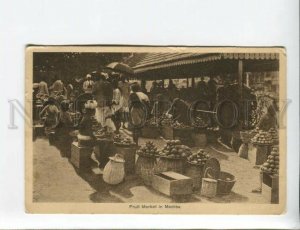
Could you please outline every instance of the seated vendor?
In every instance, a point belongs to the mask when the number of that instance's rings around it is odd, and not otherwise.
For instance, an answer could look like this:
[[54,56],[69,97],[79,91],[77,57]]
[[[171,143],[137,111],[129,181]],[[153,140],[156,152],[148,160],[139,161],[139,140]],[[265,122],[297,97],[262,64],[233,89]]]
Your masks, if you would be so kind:
[[178,98],[177,98],[175,99],[174,99],[172,104],[170,108],[167,113],[168,114],[172,115],[172,118],[177,121],[186,125],[190,124],[189,113],[189,105],[184,101]]
[[272,104],[268,106],[267,111],[267,113],[262,116],[257,126],[260,130],[267,131],[268,131],[272,128],[276,128],[277,126],[277,120],[276,115],[277,107],[274,101]]
[[43,110],[39,114],[42,119],[44,119],[45,131],[46,135],[47,135],[55,131],[55,129],[59,122],[59,114],[60,112],[58,108],[57,102],[53,97],[49,97],[49,98],[44,105],[44,106]]
[[79,146],[81,146],[92,147],[94,144],[95,137],[93,133],[93,127],[95,123],[95,117],[94,119],[95,111],[95,110],[97,106],[97,102],[94,100],[89,100],[85,103],[84,107],[85,107],[83,116],[81,121],[78,127],[79,129],[79,133],[77,137],[78,138]]

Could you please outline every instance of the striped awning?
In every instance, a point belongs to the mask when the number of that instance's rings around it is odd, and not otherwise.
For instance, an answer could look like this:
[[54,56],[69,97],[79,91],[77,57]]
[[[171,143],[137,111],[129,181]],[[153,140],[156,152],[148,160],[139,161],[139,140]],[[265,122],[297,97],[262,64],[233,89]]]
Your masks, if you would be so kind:
[[146,72],[150,70],[153,70],[165,68],[184,65],[193,64],[204,62],[210,62],[220,60],[255,60],[272,60],[279,59],[279,53],[201,53],[144,53],[142,54],[134,54],[132,60],[128,60],[128,64],[133,68],[135,74]]

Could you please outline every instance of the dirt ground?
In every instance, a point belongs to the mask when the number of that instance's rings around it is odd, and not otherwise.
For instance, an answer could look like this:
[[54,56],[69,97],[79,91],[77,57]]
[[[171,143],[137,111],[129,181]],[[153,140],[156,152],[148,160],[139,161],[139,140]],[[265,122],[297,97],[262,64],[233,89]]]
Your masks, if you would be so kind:
[[[33,161],[34,171],[34,192],[33,197],[35,202],[102,202],[147,203],[152,202],[161,203],[182,202],[163,195],[149,187],[145,186],[139,178],[133,175],[126,177],[123,183],[114,186],[106,184],[102,179],[101,171],[95,163],[94,170],[83,172],[78,172],[69,161],[67,158],[61,156],[59,150],[55,147],[49,145],[48,139],[44,138],[39,138],[33,143],[34,151],[34,157]],[[255,168],[248,160],[238,157],[236,153],[230,150],[217,143],[212,145],[208,145],[205,149],[209,152],[211,156],[216,158],[220,161],[221,169],[236,176],[236,182],[230,194],[209,199],[202,196],[198,193],[193,194],[187,202],[196,202],[235,203],[268,203],[268,200],[260,194],[252,193],[251,190],[259,186],[259,169]],[[152,140],[159,148],[164,145],[164,141],[160,139]],[[139,144],[141,144],[150,139],[141,138]],[[193,148],[194,152],[200,148]]]

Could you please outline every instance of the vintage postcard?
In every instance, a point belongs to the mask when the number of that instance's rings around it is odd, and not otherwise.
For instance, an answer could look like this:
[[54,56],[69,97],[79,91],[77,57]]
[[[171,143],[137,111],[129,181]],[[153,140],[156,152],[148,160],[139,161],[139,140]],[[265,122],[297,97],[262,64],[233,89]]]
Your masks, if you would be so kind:
[[26,51],[26,109],[30,122],[26,123],[26,212],[31,213],[169,214],[281,214],[285,212],[286,202],[286,103],[286,56],[284,48],[268,47],[164,47],[130,46],[27,46]]

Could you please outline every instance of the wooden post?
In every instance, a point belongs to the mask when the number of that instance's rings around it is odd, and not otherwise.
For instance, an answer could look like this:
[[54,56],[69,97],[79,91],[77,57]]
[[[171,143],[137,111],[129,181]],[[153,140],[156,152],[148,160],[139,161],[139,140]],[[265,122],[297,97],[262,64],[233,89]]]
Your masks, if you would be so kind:
[[[243,94],[243,62],[242,60],[238,60],[238,87],[239,85],[238,89],[240,97],[239,106],[239,110],[240,112],[243,111],[244,107]],[[244,124],[241,125],[244,126]]]
[[249,87],[250,87],[249,78],[249,73],[246,73],[246,86]]
[[193,76],[192,81],[192,88],[195,88],[195,78]]
[[238,80],[239,90],[240,92],[241,100],[243,100],[243,62],[242,60],[238,60]]
[[189,85],[189,78],[185,79],[187,80],[187,84],[186,84],[188,89]]

